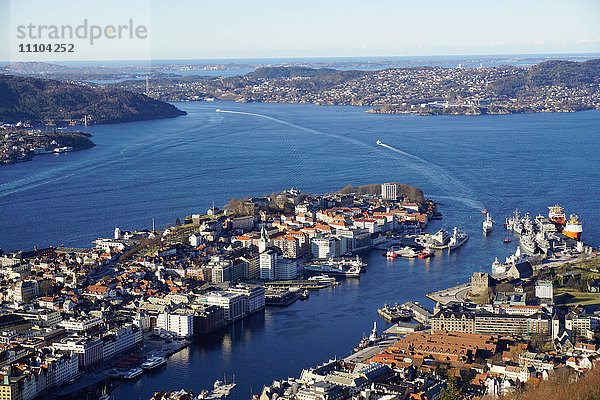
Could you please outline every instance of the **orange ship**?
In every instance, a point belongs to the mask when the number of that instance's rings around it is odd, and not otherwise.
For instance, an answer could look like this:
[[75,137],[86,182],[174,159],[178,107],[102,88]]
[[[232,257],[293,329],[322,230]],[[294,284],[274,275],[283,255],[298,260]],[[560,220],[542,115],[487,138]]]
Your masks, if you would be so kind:
[[564,212],[564,208],[558,205],[554,205],[556,206],[549,207],[548,206],[549,210],[548,216],[550,221],[556,224],[563,226],[565,226],[567,222],[566,220],[566,216]]
[[566,224],[564,228],[562,233],[567,236],[571,238],[579,241],[581,237],[582,231],[582,224],[579,220],[577,215],[571,214],[570,219]]

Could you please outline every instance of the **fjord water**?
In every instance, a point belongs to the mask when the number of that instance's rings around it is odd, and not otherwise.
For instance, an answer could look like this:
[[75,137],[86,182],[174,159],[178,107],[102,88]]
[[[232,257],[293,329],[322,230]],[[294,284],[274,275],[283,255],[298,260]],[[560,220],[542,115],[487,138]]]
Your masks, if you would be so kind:
[[[69,154],[38,156],[31,162],[0,168],[0,246],[5,250],[53,245],[88,246],[95,237],[111,235],[115,225],[123,229],[150,228],[154,216],[159,227],[192,213],[202,213],[214,203],[220,207],[232,197],[257,196],[292,187],[319,194],[347,185],[396,181],[421,187],[426,196],[438,201],[444,219],[430,223],[429,231],[456,226],[470,234],[470,240],[455,253],[438,252],[432,260],[386,260],[378,250],[363,254],[369,269],[359,280],[346,280],[341,286],[311,293],[309,300],[281,309],[272,308],[207,337],[198,338],[192,346],[171,357],[167,366],[134,382],[122,384],[114,393],[116,399],[149,398],[155,390],[187,388],[197,392],[211,388],[214,380],[235,375],[238,385],[231,399],[247,399],[251,390],[257,393],[274,379],[299,375],[301,369],[349,353],[364,332],[369,332],[375,319],[382,329],[385,325],[375,312],[384,302],[415,300],[432,305],[424,296],[428,292],[466,281],[473,271],[488,271],[495,255],[502,259],[515,250],[517,240],[505,246],[502,222],[516,206],[524,212],[547,214],[547,206],[560,203],[568,213],[577,213],[584,223],[584,240],[595,247],[600,243],[599,212],[600,184],[600,113],[596,111],[565,114],[530,114],[476,117],[458,116],[426,117],[366,114],[361,107],[216,102],[212,103],[175,103],[190,114],[174,119],[89,127],[97,147]],[[497,224],[486,238],[482,233],[483,207],[490,211]],[[375,145],[378,139],[389,147]],[[215,113],[216,108],[233,112]]]

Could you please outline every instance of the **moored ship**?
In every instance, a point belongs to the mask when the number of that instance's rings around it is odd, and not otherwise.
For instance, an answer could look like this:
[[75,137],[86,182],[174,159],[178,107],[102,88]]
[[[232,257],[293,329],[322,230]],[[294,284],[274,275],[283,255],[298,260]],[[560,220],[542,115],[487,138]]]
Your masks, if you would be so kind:
[[329,259],[325,261],[316,261],[304,266],[305,270],[312,273],[325,274],[332,276],[351,277],[360,277],[360,274],[366,265],[357,255],[357,259]]
[[522,250],[530,254],[534,254],[537,247],[535,239],[534,241],[534,237],[531,233],[527,233],[520,236],[520,243]]
[[560,226],[561,228],[565,226],[567,222],[566,220],[566,216],[564,212],[564,208],[560,206],[557,203],[557,205],[550,207],[548,207],[549,211],[548,215],[548,219],[555,224]]
[[448,246],[449,250],[451,251],[461,246],[469,239],[469,235],[465,233],[459,231],[457,227],[454,227],[453,234],[450,239]]
[[567,221],[562,232],[565,235],[571,238],[579,241],[581,239],[582,229],[582,224],[579,220],[578,216],[572,213],[568,222]]
[[145,362],[141,365],[141,368],[145,370],[151,370],[155,368],[157,368],[163,365],[167,362],[166,358],[157,356],[155,356],[150,358]]

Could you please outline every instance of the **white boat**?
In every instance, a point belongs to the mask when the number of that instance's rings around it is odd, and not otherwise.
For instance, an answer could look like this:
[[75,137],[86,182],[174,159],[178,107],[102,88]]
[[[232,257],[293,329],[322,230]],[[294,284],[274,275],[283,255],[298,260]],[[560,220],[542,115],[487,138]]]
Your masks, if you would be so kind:
[[492,264],[492,275],[495,275],[500,274],[506,272],[507,266],[508,265],[500,263],[497,257],[496,257],[494,262]]
[[220,109],[216,109],[216,112],[222,112],[222,110]]
[[123,379],[127,380],[131,380],[143,374],[143,370],[141,368],[137,367],[132,369],[126,374],[123,377]]
[[331,277],[327,275],[323,274],[315,276],[313,276],[308,278],[308,280],[312,281],[316,281],[322,283],[334,284],[336,283],[336,279],[335,277]]
[[469,238],[468,234],[460,232],[457,227],[454,227],[453,231],[453,235],[452,235],[448,244],[449,244],[449,251],[451,251],[463,245]]
[[378,145],[382,145],[382,142],[379,140],[377,140],[376,144]]
[[491,217],[490,213],[485,210],[483,212],[485,215],[485,219],[483,222],[483,232],[486,234],[492,231],[493,227],[493,222],[494,222]]
[[159,367],[163,365],[167,362],[167,359],[163,357],[155,356],[149,359],[141,365],[142,369],[146,370],[150,370]]

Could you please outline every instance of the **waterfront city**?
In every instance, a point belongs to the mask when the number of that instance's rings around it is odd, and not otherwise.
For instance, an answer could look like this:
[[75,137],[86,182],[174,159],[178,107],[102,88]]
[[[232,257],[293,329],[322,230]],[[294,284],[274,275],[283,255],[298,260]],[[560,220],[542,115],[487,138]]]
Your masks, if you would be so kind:
[[94,2],[11,0],[1,3],[0,56],[0,400],[600,400],[600,70],[600,5],[588,0],[561,2],[396,2],[382,1],[224,2],[117,0]]

